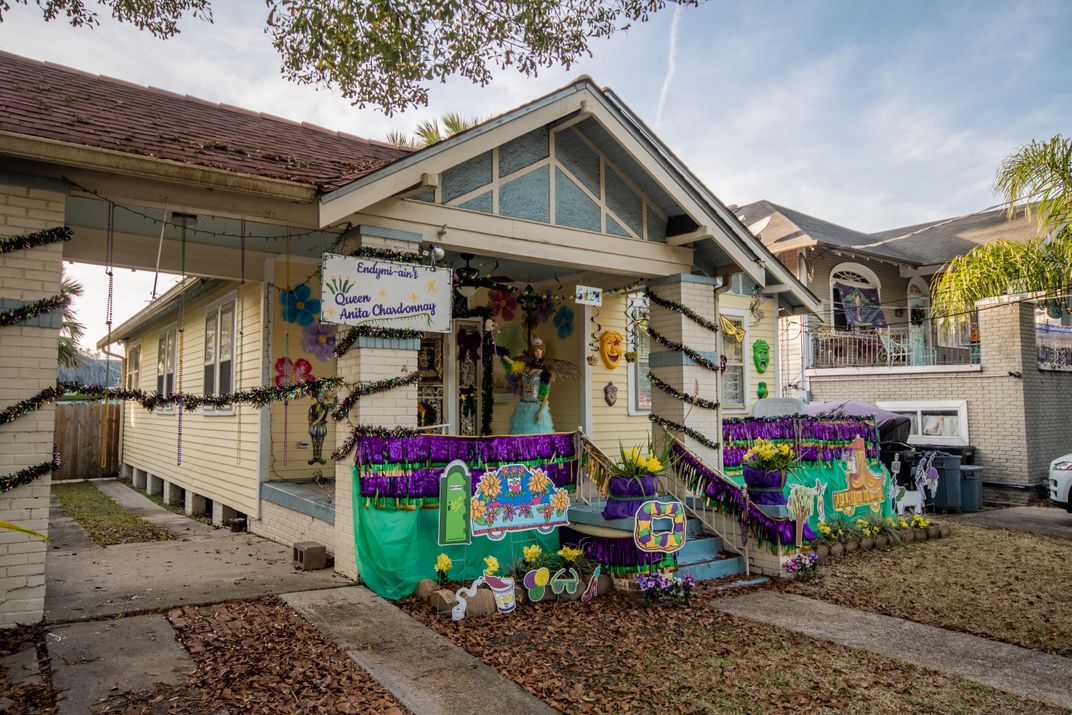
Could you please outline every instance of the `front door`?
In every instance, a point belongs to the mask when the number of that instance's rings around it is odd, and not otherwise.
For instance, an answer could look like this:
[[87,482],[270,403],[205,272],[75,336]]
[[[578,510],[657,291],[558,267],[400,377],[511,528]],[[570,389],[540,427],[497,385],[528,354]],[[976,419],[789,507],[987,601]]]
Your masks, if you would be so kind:
[[454,319],[451,334],[426,333],[422,338],[418,359],[420,378],[418,389],[418,425],[430,431],[470,436],[480,435],[482,422],[483,348],[482,319]]

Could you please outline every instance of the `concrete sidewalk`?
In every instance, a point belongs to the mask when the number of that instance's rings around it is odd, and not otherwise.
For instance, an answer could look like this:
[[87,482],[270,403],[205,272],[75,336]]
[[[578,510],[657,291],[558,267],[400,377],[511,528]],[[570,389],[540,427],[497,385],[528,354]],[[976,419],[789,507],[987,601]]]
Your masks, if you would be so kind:
[[322,631],[331,636],[343,650],[412,712],[431,715],[483,712],[518,713],[555,713],[552,708],[468,653],[363,587],[356,587],[284,594],[282,598]]
[[211,538],[219,534],[220,530],[196,520],[163,508],[136,490],[116,480],[97,480],[90,483],[130,513],[154,525],[164,529],[180,540],[195,540]]
[[802,596],[766,591],[719,600],[716,605],[722,611],[747,619],[773,625],[813,637],[876,653],[932,670],[961,677],[989,687],[1036,699],[1063,708],[1072,709],[1072,659],[1043,653],[966,634],[836,605]]

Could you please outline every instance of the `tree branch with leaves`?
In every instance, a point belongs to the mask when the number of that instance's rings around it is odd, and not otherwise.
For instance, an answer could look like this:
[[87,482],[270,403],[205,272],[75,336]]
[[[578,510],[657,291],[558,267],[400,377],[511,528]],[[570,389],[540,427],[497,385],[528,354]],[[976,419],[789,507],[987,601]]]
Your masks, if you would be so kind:
[[[646,22],[652,14],[674,5],[697,6],[702,0],[367,0],[266,0],[268,11],[266,30],[281,57],[283,74],[288,80],[337,90],[355,105],[377,107],[387,114],[427,105],[430,83],[458,76],[484,87],[496,71],[512,68],[527,76],[536,76],[541,69],[557,66],[568,68],[591,53],[589,43],[629,29],[633,24]],[[212,22],[210,0],[99,0],[117,21],[131,24],[164,40],[179,33],[179,21],[186,16]],[[101,20],[82,0],[35,0],[47,22],[63,16],[75,27],[95,27]],[[0,22],[13,3],[29,5],[31,0],[0,0]]]

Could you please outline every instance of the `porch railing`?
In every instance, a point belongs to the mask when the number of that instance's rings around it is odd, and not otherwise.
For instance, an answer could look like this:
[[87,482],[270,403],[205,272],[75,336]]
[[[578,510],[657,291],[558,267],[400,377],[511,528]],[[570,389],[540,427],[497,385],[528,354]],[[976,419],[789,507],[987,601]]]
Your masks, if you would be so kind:
[[915,333],[908,327],[865,328],[817,328],[808,335],[807,368],[896,367],[979,364],[980,355],[978,343],[957,347],[936,346],[928,325],[924,325]]

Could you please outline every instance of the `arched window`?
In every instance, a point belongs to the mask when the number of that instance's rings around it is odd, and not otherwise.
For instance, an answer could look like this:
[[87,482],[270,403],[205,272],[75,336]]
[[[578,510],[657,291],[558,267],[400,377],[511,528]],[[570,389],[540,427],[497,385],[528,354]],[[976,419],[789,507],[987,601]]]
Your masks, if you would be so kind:
[[831,316],[834,327],[839,328],[864,327],[883,327],[887,324],[881,305],[881,284],[877,276],[871,269],[856,263],[840,263],[830,273],[830,296],[832,311]]
[[922,326],[929,316],[930,300],[929,290],[926,281],[917,276],[910,280],[907,290],[907,302],[910,324],[914,327]]

